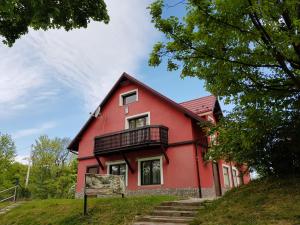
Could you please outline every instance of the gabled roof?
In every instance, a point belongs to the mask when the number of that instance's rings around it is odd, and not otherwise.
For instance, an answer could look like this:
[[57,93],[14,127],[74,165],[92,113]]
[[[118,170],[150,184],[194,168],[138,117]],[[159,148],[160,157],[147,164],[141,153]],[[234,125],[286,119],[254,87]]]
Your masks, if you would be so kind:
[[[124,72],[109,92],[100,104],[99,106],[101,110],[103,107],[117,89],[122,82],[128,80],[133,83],[145,89],[163,101],[172,106],[186,115],[193,119],[197,121],[204,121],[204,119],[203,119],[195,113],[161,94],[148,86],[141,82]],[[96,118],[93,113],[92,115],[84,125],[76,136],[72,141],[68,147],[68,149],[74,151],[78,151],[79,143],[83,134],[88,127]]]
[[211,95],[212,96],[208,96],[195,99],[187,101],[180,103],[179,104],[184,107],[198,115],[201,114],[211,111],[215,111],[214,110],[217,99],[215,96]]

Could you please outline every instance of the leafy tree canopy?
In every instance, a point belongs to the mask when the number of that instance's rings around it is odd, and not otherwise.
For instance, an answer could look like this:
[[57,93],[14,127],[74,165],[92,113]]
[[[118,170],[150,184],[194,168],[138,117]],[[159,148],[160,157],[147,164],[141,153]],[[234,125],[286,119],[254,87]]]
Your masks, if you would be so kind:
[[11,186],[12,177],[11,177],[9,172],[13,163],[15,155],[16,148],[14,142],[9,134],[1,134],[0,132],[0,172],[1,170],[0,177],[0,188],[6,188],[10,186]]
[[4,39],[4,43],[10,46],[12,46],[15,41],[28,32],[29,27],[30,27],[36,30],[41,29],[46,30],[54,28],[63,28],[67,31],[76,28],[86,27],[91,20],[98,21],[102,21],[105,23],[109,23],[109,17],[107,13],[106,5],[103,0],[59,0],[61,1],[53,0],[4,0],[0,2],[0,34]]
[[[219,144],[209,151],[212,157],[219,158],[223,157],[240,162],[245,162],[263,174],[281,174],[287,172],[300,172],[300,150],[298,149],[300,132],[300,57],[300,2],[296,0],[277,0],[265,1],[243,0],[195,0],[181,1],[173,6],[165,5],[162,0],[158,0],[151,4],[150,11],[155,27],[165,35],[165,41],[155,44],[148,63],[152,66],[158,66],[165,57],[169,70],[180,70],[183,77],[188,76],[197,77],[204,80],[207,89],[214,94],[224,99],[226,103],[235,103],[235,108],[216,129],[220,131]],[[185,11],[184,17],[164,17],[164,10],[184,5]]]
[[32,170],[31,177],[29,182],[30,184],[29,188],[32,193],[32,197],[37,198],[61,198],[74,197],[73,188],[76,178],[77,165],[77,161],[74,157],[68,150],[67,147],[70,141],[68,138],[55,138],[51,139],[47,136],[41,136],[35,141],[37,142],[33,145],[32,160]]

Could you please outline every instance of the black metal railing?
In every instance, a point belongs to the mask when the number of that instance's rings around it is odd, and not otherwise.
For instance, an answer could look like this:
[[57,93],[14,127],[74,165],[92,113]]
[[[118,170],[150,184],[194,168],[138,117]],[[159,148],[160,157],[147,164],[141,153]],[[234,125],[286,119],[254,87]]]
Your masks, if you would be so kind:
[[164,126],[160,125],[150,125],[139,128],[124,130],[99,136],[95,138],[94,151],[95,155],[98,155],[102,153],[106,153],[111,152],[118,151],[122,149],[132,149],[147,146],[163,145],[166,146],[168,145],[168,128]]

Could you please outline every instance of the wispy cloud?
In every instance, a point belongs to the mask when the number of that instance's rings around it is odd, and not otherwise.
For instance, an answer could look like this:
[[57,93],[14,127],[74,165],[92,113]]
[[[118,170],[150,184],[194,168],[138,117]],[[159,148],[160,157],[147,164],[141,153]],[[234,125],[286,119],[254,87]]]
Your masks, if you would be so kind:
[[[45,32],[41,31],[31,31],[15,44],[14,48],[8,48],[4,46],[0,45],[0,58],[5,60],[0,62],[0,104],[6,107],[1,107],[2,113],[13,112],[25,110],[33,101],[56,96],[55,83],[63,86],[72,93],[80,97],[85,104],[87,111],[92,111],[109,89],[123,71],[134,73],[137,69],[141,60],[148,55],[150,47],[154,41],[158,36],[150,22],[149,14],[146,8],[150,1],[144,0],[135,0],[127,1],[112,0],[107,1],[111,22],[107,25],[100,23],[92,22],[87,29],[74,30],[69,32],[62,30],[53,30]],[[22,137],[26,132],[20,134]],[[27,132],[35,132],[31,130]]]
[[24,129],[16,131],[12,136],[14,139],[18,139],[30,136],[41,135],[46,131],[57,126],[57,123],[53,122],[47,122],[37,127]]

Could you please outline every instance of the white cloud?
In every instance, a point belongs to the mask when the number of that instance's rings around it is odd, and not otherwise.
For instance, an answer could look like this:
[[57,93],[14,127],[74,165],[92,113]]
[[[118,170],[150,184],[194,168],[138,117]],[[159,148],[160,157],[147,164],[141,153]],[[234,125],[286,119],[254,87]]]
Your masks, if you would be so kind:
[[25,165],[29,165],[28,164],[29,155],[18,155],[15,157],[15,161]]
[[[27,35],[23,37],[11,48],[0,46],[0,58],[6,60],[0,62],[0,104],[3,105],[2,111],[8,112],[12,111],[25,110],[28,104],[36,99],[32,97],[32,93],[39,94],[40,98],[46,98],[50,96],[43,94],[53,92],[53,83],[65,86],[73,93],[81,97],[85,103],[87,111],[92,111],[108,91],[123,71],[133,73],[138,70],[139,63],[143,58],[148,57],[151,45],[158,36],[150,22],[149,13],[146,8],[152,1],[144,0],[130,0],[125,1],[113,0],[106,1],[111,20],[108,25],[101,23],[92,22],[87,29],[74,30],[69,32],[63,30],[37,31],[30,31]],[[51,97],[55,96],[55,90]]]
[[36,135],[40,135],[47,130],[53,128],[57,126],[58,125],[54,122],[47,122],[37,127],[25,129],[19,130],[12,134],[13,139],[18,139],[30,136]]

